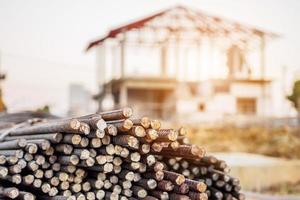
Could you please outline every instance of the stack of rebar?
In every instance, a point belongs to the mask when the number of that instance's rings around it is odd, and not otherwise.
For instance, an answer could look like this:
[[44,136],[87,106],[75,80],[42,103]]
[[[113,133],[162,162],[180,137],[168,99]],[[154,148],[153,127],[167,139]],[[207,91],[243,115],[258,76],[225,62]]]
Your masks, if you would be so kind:
[[140,119],[131,119],[132,111],[129,107],[70,119],[47,119],[35,118],[10,126],[4,126],[0,131],[0,199],[11,199],[32,200],[36,199],[59,200],[94,200],[98,199],[127,200],[143,199],[147,200],[166,199],[172,200],[239,199],[245,199],[244,195],[240,193],[241,188],[239,180],[228,175],[229,169],[225,162],[212,156],[206,156],[204,148],[188,144],[186,136],[186,131],[183,127],[178,130],[170,129],[162,129],[159,121],[144,117]]

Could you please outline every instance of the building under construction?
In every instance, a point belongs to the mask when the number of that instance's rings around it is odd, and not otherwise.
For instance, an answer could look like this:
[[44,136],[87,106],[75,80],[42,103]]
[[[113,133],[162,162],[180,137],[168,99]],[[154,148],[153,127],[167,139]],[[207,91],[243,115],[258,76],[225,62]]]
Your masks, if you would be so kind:
[[142,18],[109,31],[107,35],[89,44],[86,50],[96,49],[97,71],[100,89],[99,94],[95,97],[99,102],[99,109],[104,110],[113,107],[132,106],[138,114],[146,114],[161,118],[178,119],[178,116],[188,118],[197,115],[199,120],[204,115],[206,119],[220,117],[227,115],[243,115],[268,116],[272,115],[272,97],[270,91],[273,82],[266,77],[265,54],[266,43],[279,36],[275,34],[233,21],[210,15],[200,11],[180,6],[176,6]]

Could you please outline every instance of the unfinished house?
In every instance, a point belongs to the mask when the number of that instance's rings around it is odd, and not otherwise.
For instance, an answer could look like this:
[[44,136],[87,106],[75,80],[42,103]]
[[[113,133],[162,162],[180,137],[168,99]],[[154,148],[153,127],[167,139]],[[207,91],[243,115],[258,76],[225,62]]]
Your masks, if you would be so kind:
[[275,34],[219,17],[208,15],[203,12],[181,6],[177,6],[142,18],[109,31],[107,35],[89,44],[87,50],[96,49],[97,73],[99,84],[99,94],[95,96],[99,103],[99,109],[103,110],[115,107],[130,106],[134,108],[137,115],[144,114],[160,118],[177,119],[182,117],[186,119],[191,118],[198,120],[202,117],[206,119],[213,119],[228,115],[263,116],[272,115],[271,98],[270,90],[272,81],[266,78],[265,67],[265,50],[266,44],[269,40],[278,37]]

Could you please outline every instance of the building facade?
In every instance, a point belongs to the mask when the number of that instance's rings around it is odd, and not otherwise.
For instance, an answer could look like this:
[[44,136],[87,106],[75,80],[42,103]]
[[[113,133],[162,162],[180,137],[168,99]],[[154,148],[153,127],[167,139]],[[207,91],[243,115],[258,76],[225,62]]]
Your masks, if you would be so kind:
[[99,79],[99,94],[95,96],[99,103],[99,110],[103,110],[125,106],[132,106],[136,111],[137,115],[150,115],[160,118],[177,119],[181,117],[190,117],[198,119],[203,116],[207,119],[214,119],[228,115],[272,116],[272,96],[270,92],[272,87],[272,80],[267,78],[265,70],[265,51],[266,43],[272,39],[279,37],[275,34],[229,20],[209,15],[199,11],[180,6],[176,6],[137,20],[109,31],[107,35],[89,44],[87,50],[96,49],[97,67],[97,72]]

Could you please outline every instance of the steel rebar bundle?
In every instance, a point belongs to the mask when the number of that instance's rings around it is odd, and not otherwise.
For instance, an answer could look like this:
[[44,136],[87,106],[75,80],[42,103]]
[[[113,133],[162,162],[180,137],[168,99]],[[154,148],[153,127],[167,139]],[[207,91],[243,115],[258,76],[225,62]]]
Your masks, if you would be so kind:
[[[144,117],[140,119],[131,119],[132,113],[130,107],[68,119],[55,118],[45,119],[32,119],[16,124],[11,115],[10,116],[12,125],[3,127],[0,131],[0,199],[40,200],[99,200],[103,199],[124,200],[144,199],[149,200],[183,200],[188,199],[195,200],[218,199],[216,200],[245,199],[244,195],[240,192],[241,188],[239,180],[229,175],[229,168],[225,162],[212,156],[208,156],[203,148],[189,144],[185,136],[187,131],[183,128],[177,129],[162,129],[159,121]],[[11,123],[7,118],[4,123]]]

